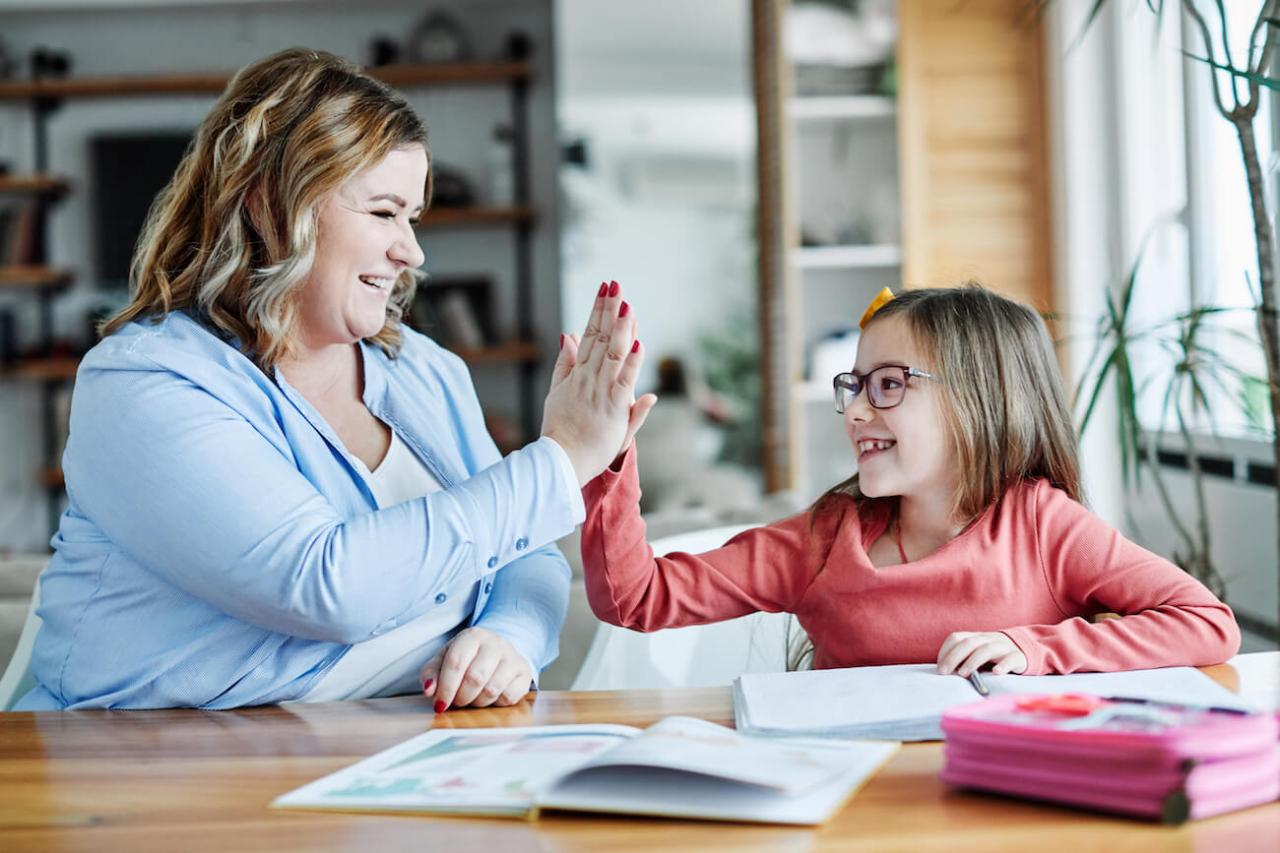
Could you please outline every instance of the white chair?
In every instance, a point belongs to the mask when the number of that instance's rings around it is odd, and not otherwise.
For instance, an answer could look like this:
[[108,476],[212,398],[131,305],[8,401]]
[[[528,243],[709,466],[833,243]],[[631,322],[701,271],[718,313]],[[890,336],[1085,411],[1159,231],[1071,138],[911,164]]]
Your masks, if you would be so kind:
[[[723,622],[644,633],[601,623],[597,628],[590,648],[570,690],[594,690],[718,686],[727,685],[744,672],[785,671],[788,648],[799,628],[790,614],[758,613]],[[656,556],[676,551],[696,553],[716,548],[751,525],[712,528],[672,536],[650,543]]]
[[33,645],[41,624],[37,611],[39,603],[39,579],[37,578],[25,621],[16,647],[0,682],[0,712],[10,711],[20,698],[36,685],[30,666]]

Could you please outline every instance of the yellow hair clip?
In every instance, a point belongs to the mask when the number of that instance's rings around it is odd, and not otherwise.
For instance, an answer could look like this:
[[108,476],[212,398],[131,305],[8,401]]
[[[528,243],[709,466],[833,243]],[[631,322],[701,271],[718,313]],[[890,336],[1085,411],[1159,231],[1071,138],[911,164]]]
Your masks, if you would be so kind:
[[864,312],[859,322],[859,329],[864,328],[871,319],[885,304],[894,299],[894,293],[887,287],[883,287],[879,292],[872,300]]

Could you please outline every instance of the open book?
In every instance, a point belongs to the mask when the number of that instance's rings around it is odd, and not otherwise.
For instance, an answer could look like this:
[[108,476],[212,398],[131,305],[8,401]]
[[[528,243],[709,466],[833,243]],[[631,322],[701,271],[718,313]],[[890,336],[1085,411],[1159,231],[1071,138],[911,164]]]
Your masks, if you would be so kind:
[[[913,741],[943,739],[939,720],[946,709],[982,699],[967,679],[954,675],[938,675],[934,664],[903,665],[741,675],[734,683],[735,722],[740,731],[750,734],[828,736]],[[1195,705],[1248,709],[1247,703],[1190,666],[1120,672],[1033,676],[980,674],[991,695],[1043,693],[1089,693],[1105,697],[1125,697]]]
[[272,807],[345,811],[408,812],[481,816],[535,817],[542,808],[790,824],[818,824],[829,818],[894,752],[896,743],[774,740],[745,737],[725,727],[692,718],[669,717],[645,730],[616,725],[562,725],[522,728],[432,730],[278,798]]

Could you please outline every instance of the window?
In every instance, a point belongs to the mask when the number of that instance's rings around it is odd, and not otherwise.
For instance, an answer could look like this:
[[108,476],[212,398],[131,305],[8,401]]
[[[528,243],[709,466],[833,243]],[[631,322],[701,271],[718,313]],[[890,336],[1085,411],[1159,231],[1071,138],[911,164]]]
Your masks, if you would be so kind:
[[[1232,84],[1242,101],[1248,97],[1247,85],[1223,71],[1212,71],[1201,61],[1189,59],[1185,63],[1186,121],[1188,164],[1191,283],[1198,304],[1238,309],[1213,321],[1218,330],[1209,339],[1214,349],[1227,362],[1259,379],[1245,384],[1243,401],[1229,399],[1232,392],[1218,388],[1214,402],[1214,425],[1221,434],[1263,438],[1272,426],[1265,381],[1266,372],[1255,311],[1258,277],[1254,226],[1239,139],[1233,126],[1222,116],[1215,104],[1210,74],[1216,74],[1223,102],[1228,108],[1233,107]],[[1274,95],[1264,96],[1254,124],[1271,216],[1276,208],[1276,171],[1280,157],[1273,128]],[[1257,10],[1255,4],[1223,4],[1232,64],[1242,68],[1247,60],[1248,42]],[[1201,30],[1183,17],[1182,34],[1188,53],[1201,58],[1206,54]],[[1212,15],[1207,18],[1218,62],[1223,62],[1221,27]]]

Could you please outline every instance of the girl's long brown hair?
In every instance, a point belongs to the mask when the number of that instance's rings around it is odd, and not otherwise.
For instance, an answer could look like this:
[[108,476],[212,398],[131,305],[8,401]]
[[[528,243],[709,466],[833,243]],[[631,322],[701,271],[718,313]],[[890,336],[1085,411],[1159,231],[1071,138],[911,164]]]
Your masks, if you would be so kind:
[[[296,293],[312,268],[316,250],[318,206],[349,178],[377,164],[393,150],[414,145],[428,149],[426,128],[402,97],[343,58],[321,51],[297,48],[283,51],[249,65],[237,73],[199,128],[171,181],[152,204],[131,264],[131,303],[101,326],[104,337],[137,319],[159,320],[172,311],[187,311],[224,338],[232,339],[265,370],[289,353],[297,320]],[[393,357],[401,347],[400,322],[417,286],[419,273],[407,269],[393,286],[384,327],[370,339]],[[432,177],[429,169],[425,194],[429,203]]]

